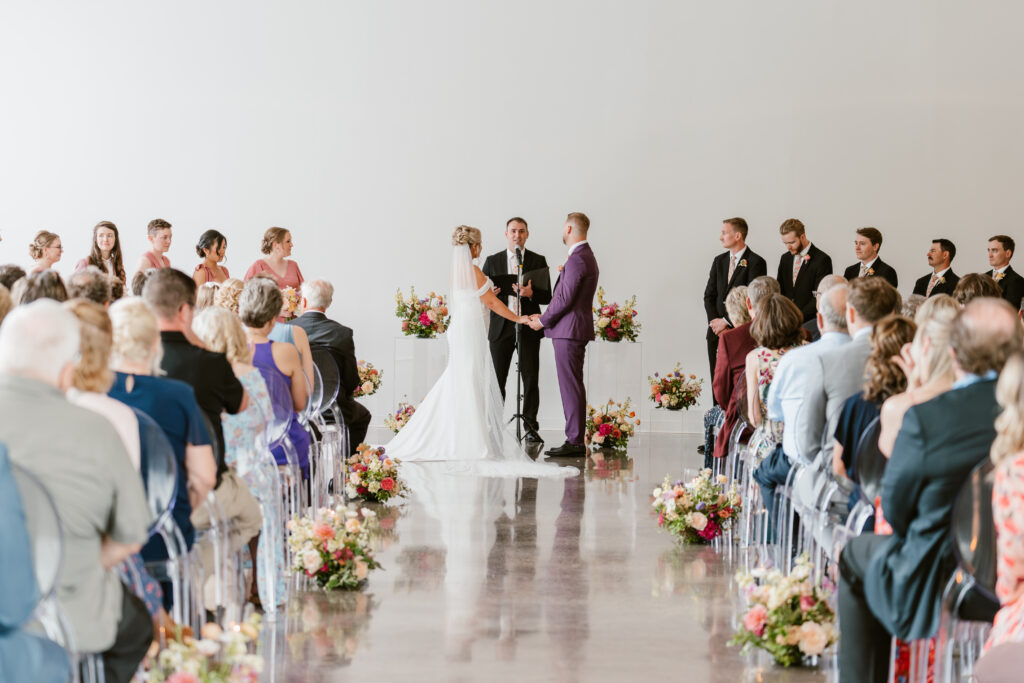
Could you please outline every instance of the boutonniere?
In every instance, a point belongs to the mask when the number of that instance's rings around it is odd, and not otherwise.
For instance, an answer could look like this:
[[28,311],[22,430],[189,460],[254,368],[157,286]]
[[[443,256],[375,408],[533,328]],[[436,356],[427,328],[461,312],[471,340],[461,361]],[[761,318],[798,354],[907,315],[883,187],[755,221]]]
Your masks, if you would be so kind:
[[561,264],[557,266],[557,270],[560,274],[563,271],[564,265],[565,264]]
[[997,282],[1004,278],[1005,276],[1005,272],[994,273],[993,279]]
[[873,268],[869,268],[866,273],[867,276],[871,276],[875,275],[875,272]]
[[942,276],[938,278],[935,284],[937,285],[946,283],[945,282],[945,278],[946,277]]
[[808,254],[806,254],[802,256],[802,261],[805,263],[809,261],[810,259],[810,255]]
[[737,267],[747,267],[747,261],[746,259],[742,259],[737,265]]

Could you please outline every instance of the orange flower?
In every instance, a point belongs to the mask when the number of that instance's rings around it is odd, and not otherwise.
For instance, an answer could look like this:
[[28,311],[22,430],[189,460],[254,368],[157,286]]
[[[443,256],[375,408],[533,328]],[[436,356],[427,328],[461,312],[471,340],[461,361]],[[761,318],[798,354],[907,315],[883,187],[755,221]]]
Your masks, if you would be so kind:
[[595,415],[593,419],[593,423],[596,425],[600,425],[602,423],[602,419],[600,415]]
[[629,415],[630,418],[634,418],[636,415],[634,411],[631,411]]

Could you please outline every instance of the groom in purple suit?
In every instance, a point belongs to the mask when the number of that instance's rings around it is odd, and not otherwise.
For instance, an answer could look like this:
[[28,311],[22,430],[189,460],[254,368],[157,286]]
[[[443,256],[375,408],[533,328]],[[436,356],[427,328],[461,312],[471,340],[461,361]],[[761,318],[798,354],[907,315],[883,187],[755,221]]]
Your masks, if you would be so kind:
[[585,454],[584,436],[586,401],[583,373],[586,344],[595,338],[592,307],[599,276],[598,264],[587,241],[590,220],[582,213],[569,213],[564,226],[562,240],[569,249],[567,258],[554,288],[551,301],[544,314],[530,318],[530,326],[537,330],[544,329],[545,336],[551,339],[554,349],[560,391],[566,423],[566,443],[545,452],[552,456],[581,456]]

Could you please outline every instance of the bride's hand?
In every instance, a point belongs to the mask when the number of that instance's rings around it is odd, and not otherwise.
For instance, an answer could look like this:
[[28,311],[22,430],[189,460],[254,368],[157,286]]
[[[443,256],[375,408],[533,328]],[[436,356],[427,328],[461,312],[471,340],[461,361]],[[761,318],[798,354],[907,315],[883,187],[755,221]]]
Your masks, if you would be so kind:
[[530,320],[529,316],[524,315],[520,315],[517,320],[517,324],[525,325],[529,325]]

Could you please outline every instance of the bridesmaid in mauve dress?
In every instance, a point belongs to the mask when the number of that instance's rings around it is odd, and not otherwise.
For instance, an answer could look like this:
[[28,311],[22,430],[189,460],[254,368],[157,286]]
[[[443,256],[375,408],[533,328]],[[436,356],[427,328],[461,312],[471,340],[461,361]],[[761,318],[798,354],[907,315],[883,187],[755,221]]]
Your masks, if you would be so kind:
[[291,287],[298,290],[303,281],[303,276],[296,262],[287,258],[291,253],[293,246],[290,232],[284,228],[272,227],[265,232],[261,248],[262,253],[266,255],[255,261],[246,272],[244,277],[246,281],[261,273],[269,274],[275,281],[280,289]]
[[167,268],[171,266],[169,260],[164,254],[170,249],[172,237],[171,224],[165,220],[157,218],[149,222],[147,229],[148,237],[152,248],[143,253],[136,266],[136,272],[142,271],[152,268]]

